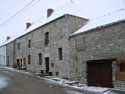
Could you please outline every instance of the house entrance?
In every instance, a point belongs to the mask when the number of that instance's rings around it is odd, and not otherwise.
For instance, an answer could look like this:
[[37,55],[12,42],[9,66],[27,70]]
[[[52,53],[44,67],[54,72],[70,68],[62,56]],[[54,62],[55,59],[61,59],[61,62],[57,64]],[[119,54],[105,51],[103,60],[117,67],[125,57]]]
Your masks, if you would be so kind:
[[45,63],[46,71],[45,69],[46,73],[49,73],[49,57],[46,57],[45,59]]
[[88,86],[94,86],[109,87],[113,87],[112,74],[112,64],[113,60],[91,60],[93,61],[88,61],[87,64],[87,82]]

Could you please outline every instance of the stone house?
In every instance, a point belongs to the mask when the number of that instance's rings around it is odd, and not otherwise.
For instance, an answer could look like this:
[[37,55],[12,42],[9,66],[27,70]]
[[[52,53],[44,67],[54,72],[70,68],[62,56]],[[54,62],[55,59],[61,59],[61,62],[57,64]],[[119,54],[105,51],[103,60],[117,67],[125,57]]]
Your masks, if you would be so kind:
[[70,53],[71,57],[70,58],[70,75],[71,79],[78,80],[81,82],[91,86],[113,87],[120,88],[125,88],[125,42],[125,10],[120,10],[122,11],[116,11],[118,12],[112,14],[106,15],[97,19],[89,20],[86,25],[85,25],[77,31],[70,36],[70,48],[71,46]]
[[0,65],[5,66],[14,67],[15,59],[15,43],[14,39],[16,38],[13,38],[7,37],[7,40],[3,43],[1,44],[0,49]]
[[86,19],[68,14],[65,14],[50,20],[48,17],[47,21],[46,21],[35,28],[31,30],[30,28],[26,30],[30,31],[29,32],[19,37],[15,40],[15,54],[16,64],[18,68],[24,67],[29,71],[31,71],[37,73],[41,73],[45,75],[50,75],[59,76],[65,78],[69,78],[69,48],[69,35],[77,30],[86,23],[87,19]]

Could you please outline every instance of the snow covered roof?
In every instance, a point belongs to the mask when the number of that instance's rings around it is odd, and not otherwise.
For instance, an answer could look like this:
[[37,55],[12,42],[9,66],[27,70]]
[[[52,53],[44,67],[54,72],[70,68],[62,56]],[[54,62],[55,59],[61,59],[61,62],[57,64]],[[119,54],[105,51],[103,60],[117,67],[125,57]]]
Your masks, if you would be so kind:
[[2,46],[4,46],[15,40],[17,37],[12,37],[14,38],[11,38],[7,40],[0,44],[0,48]]
[[[8,41],[4,43],[4,45],[10,43],[8,42],[12,42],[15,39],[20,37],[32,31],[37,28],[50,22],[66,14],[68,14],[84,18],[89,19],[95,18],[103,15],[110,12],[110,11],[114,11],[120,8],[121,8],[121,2],[120,4],[118,0],[117,5],[120,5],[116,7],[116,1],[115,4],[113,0],[110,1],[110,4],[109,1],[110,0],[105,1],[107,0],[99,1],[101,0],[95,0],[91,3],[90,4],[91,0],[86,1],[86,2],[82,0],[79,0],[79,1],[72,3],[71,2],[67,4],[64,5],[64,6],[57,8],[59,9],[54,10],[54,12],[49,18],[45,18],[41,19],[35,23],[32,24],[31,27],[25,30],[18,30],[18,31],[16,30],[18,34],[14,34],[17,36],[13,36],[13,38]],[[97,8],[97,4],[98,2],[98,6]],[[112,4],[112,8],[111,6]]]
[[[26,32],[22,32],[22,34],[20,36],[26,35],[25,34],[30,32],[35,29],[40,27],[41,26],[46,24],[62,16],[67,14],[80,17],[86,19],[91,19],[96,17],[101,16],[105,14],[110,12],[112,10],[113,12],[113,10],[108,8],[109,9],[103,9],[103,6],[101,10],[99,9],[98,11],[97,7],[97,3],[91,4],[94,6],[88,7],[87,7],[90,2],[86,2],[86,5],[85,3],[83,7],[83,2],[85,1],[79,0],[79,1],[72,3],[70,2],[65,5],[62,6],[55,10],[54,11],[52,15],[50,17],[42,19],[31,25],[31,27],[26,30],[24,31]],[[95,8],[97,10],[93,12],[92,12]],[[116,10],[118,9],[113,9]],[[119,10],[119,7],[118,8]]]
[[96,18],[92,19],[90,19],[87,23],[87,24],[82,27],[77,31],[72,34],[71,35],[71,36],[79,34],[85,32],[89,31],[93,29],[96,29],[97,27],[104,26],[108,24],[114,23],[117,22],[124,20],[125,20],[125,9],[121,9],[117,11],[116,12],[110,13],[101,17]]

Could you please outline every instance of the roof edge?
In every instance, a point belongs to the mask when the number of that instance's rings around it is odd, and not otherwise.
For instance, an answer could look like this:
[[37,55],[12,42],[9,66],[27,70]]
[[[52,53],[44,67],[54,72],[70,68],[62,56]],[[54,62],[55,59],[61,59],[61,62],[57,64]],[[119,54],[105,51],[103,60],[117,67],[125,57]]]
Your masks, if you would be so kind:
[[106,24],[105,25],[96,27],[89,30],[86,30],[86,31],[75,34],[70,34],[70,38],[80,36],[78,35],[84,34],[90,32],[92,32],[94,30],[98,30],[104,28],[109,27],[113,25],[118,24],[123,22],[124,24],[125,20],[125,19],[123,20],[119,20],[119,21]]

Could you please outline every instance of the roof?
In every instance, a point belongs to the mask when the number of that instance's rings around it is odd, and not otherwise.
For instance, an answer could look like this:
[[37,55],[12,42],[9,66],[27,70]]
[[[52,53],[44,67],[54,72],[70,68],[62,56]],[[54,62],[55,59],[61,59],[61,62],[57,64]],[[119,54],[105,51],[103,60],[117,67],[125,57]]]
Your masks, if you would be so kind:
[[[50,22],[57,19],[62,16],[67,14],[83,18],[83,19],[87,19],[92,20],[90,19],[106,14],[105,13],[109,13],[110,10],[111,12],[111,9],[107,10],[108,9],[103,9],[103,11],[106,12],[104,13],[102,13],[102,10],[100,12],[100,8],[98,11],[96,4],[98,3],[91,4],[94,6],[89,7],[91,8],[87,7],[90,2],[86,2],[86,6],[85,3],[83,7],[83,2],[85,1],[80,0],[79,1],[72,3],[70,2],[62,6],[55,10],[54,11],[52,15],[50,17],[42,19],[31,25],[30,28],[26,29],[24,33],[23,31],[22,34],[20,34],[17,38],[22,36],[25,35],[25,34],[30,32]],[[96,11],[94,11],[94,15],[92,11],[95,10],[96,8]],[[115,8],[114,10],[116,10]]]
[[[20,29],[19,32],[21,33],[19,33],[11,39],[6,42],[3,43],[3,45],[8,44],[10,42],[11,42],[17,38],[18,38],[38,28],[58,18],[66,14],[72,15],[80,17],[87,19],[91,19],[90,20],[86,25],[84,28],[87,28],[91,26],[93,27],[94,21],[93,21],[94,19],[92,18],[95,18],[104,14],[105,13],[109,13],[111,11],[116,10],[120,8],[118,6],[117,9],[115,7],[115,5],[112,5],[112,8],[108,6],[108,8],[101,7],[101,6],[105,6],[105,4],[101,5],[103,4],[99,5],[100,7],[100,9],[97,8],[97,2],[92,1],[94,2],[90,4],[90,1],[87,2],[87,0],[85,5],[84,2],[86,1],[80,0],[79,1],[72,3],[71,2],[62,6],[55,10],[54,9],[54,13],[48,18],[45,18],[41,19],[35,23],[32,24],[30,28],[27,29],[20,32]],[[96,0],[100,3],[101,2],[102,4],[102,1],[100,1]],[[81,27],[81,33],[83,31]],[[80,32],[80,30],[78,30],[77,33]],[[113,3],[112,1],[111,3]]]
[[17,37],[12,37],[14,38],[9,38],[11,39],[7,40],[0,44],[0,48],[2,46],[4,46],[15,40]]
[[72,36],[83,33],[84,32],[90,31],[97,28],[98,27],[102,27],[108,24],[114,23],[117,22],[124,20],[125,20],[125,9],[121,9],[117,11],[109,14],[105,15],[104,16],[93,19],[90,19],[87,23],[87,24],[82,27],[77,31],[70,35]]

